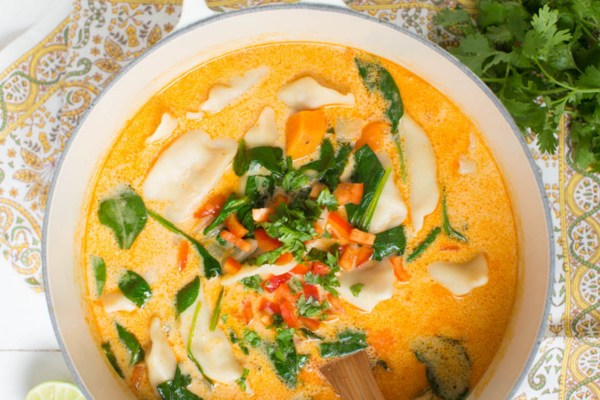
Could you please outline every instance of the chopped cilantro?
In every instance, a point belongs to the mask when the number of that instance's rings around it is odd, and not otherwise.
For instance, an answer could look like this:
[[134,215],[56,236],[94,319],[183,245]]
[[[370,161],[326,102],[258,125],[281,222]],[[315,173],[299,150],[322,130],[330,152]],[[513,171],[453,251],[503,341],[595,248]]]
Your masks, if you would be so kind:
[[362,283],[358,283],[353,285],[349,288],[351,292],[354,297],[358,297],[362,289],[362,288],[366,285]]

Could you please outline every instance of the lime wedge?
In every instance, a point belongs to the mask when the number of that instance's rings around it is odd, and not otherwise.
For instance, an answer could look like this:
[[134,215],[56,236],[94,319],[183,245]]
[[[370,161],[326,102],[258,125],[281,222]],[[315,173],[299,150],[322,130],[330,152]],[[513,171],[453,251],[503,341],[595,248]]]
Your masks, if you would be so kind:
[[32,389],[26,396],[25,400],[85,400],[85,398],[77,386],[69,383],[52,381],[41,384]]

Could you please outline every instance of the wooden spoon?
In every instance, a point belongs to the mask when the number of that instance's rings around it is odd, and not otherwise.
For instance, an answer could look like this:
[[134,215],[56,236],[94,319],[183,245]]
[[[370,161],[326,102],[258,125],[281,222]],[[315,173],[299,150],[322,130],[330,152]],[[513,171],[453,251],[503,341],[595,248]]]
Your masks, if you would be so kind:
[[366,351],[364,350],[353,354],[324,365],[320,370],[336,390],[343,400],[385,400],[374,378],[369,362]]

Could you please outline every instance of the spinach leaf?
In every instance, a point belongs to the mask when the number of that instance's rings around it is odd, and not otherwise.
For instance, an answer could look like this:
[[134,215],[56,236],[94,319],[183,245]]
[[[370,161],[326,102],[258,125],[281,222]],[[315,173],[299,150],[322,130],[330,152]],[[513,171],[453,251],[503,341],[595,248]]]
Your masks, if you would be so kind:
[[248,171],[253,163],[258,164],[270,171],[276,176],[281,177],[283,176],[283,172],[281,168],[280,161],[282,159],[283,153],[282,149],[278,147],[271,147],[267,146],[255,147],[245,151],[245,141],[242,139],[239,144],[237,153],[234,159],[233,168],[237,176],[241,176]]
[[137,193],[129,189],[114,197],[105,199],[101,201],[97,212],[98,216],[99,222],[112,230],[117,241],[119,248],[126,250],[130,249],[134,241],[143,229],[147,221],[147,212],[143,200]]
[[445,235],[449,237],[453,237],[461,241],[468,242],[465,236],[460,233],[453,228],[450,223],[447,211],[446,195],[444,194],[442,198],[442,218],[443,222],[442,224]]
[[198,298],[200,286],[200,278],[197,276],[189,283],[181,289],[179,291],[176,296],[176,315],[178,316],[190,307],[196,300]]
[[273,195],[274,190],[275,186],[275,179],[271,176],[254,175],[248,177],[245,190],[245,195],[253,202],[257,202]]
[[210,324],[209,329],[210,331],[214,331],[216,328],[221,310],[221,304],[224,294],[224,287],[222,287],[220,292],[212,315]]
[[[351,182],[364,184],[363,195],[358,205],[351,203],[346,203],[346,209],[348,214],[349,222],[363,231],[368,231],[368,227],[377,202],[386,181],[382,181],[387,173],[388,177],[391,172],[386,172],[378,158],[368,145],[364,145],[354,153],[356,164],[355,170]],[[374,202],[373,206],[370,205]]]
[[373,247],[374,251],[373,256],[373,260],[379,261],[388,256],[395,253],[402,255],[404,254],[406,245],[406,239],[403,225],[399,226],[377,234]]
[[105,284],[107,276],[105,263],[102,257],[91,255],[90,260],[94,273],[96,284],[96,288],[97,296],[100,297],[103,291]]
[[323,358],[345,355],[354,353],[368,347],[366,340],[366,334],[362,332],[346,330],[338,335],[338,341],[334,342],[326,342],[319,344],[320,353]]
[[295,387],[297,383],[297,375],[302,367],[307,363],[309,355],[299,355],[296,350],[293,340],[293,336],[296,331],[292,328],[287,329],[280,329],[275,338],[275,345],[267,347],[267,351],[269,358],[273,364],[277,374],[283,382],[292,387]]
[[469,392],[470,377],[471,371],[471,362],[464,348],[459,341],[441,336],[436,337],[428,337],[419,339],[412,343],[412,348],[416,358],[427,366],[426,371],[426,376],[430,386],[437,397],[446,400],[462,400],[466,398]]
[[404,113],[403,101],[398,87],[390,72],[379,63],[369,62],[355,58],[355,62],[357,66],[360,76],[367,89],[371,91],[378,91],[387,102],[388,106],[386,111],[386,115],[391,124],[392,137],[399,152],[401,169],[402,180],[406,182],[406,171],[402,145],[398,132],[398,128],[399,122]]
[[246,381],[248,375],[250,371],[246,368],[245,367],[243,373],[241,377],[235,381],[244,392],[247,390]]
[[210,254],[200,243],[190,236],[179,229],[175,225],[158,214],[151,210],[147,210],[149,215],[163,226],[172,232],[183,236],[193,245],[203,260],[203,264],[204,274],[206,278],[212,278],[221,275],[222,273],[221,267],[218,261],[213,257]]
[[186,388],[192,383],[190,375],[183,375],[178,365],[173,379],[162,383],[157,388],[158,392],[163,400],[203,400]]
[[417,258],[420,255],[433,243],[441,231],[441,227],[437,227],[432,230],[421,244],[408,256],[407,261],[410,262]]
[[118,286],[125,297],[141,308],[144,304],[151,296],[151,289],[148,283],[138,274],[130,270],[126,270],[124,274],[118,282]]
[[350,288],[349,288],[351,292],[354,297],[358,297],[362,289],[365,285],[366,284],[361,283],[357,283],[357,284],[350,286]]
[[102,344],[101,348],[102,348],[109,362],[115,371],[118,375],[120,377],[124,379],[124,375],[121,369],[118,364],[117,360],[112,350],[109,342],[105,342],[107,343]]
[[223,223],[228,216],[239,211],[241,209],[250,205],[251,205],[252,201],[249,197],[245,197],[238,199],[235,194],[232,194],[227,200],[224,204],[220,212],[213,222],[203,231],[205,235],[214,229],[219,225]]
[[239,281],[244,287],[245,292],[250,290],[260,294],[265,292],[264,291],[261,285],[262,281],[262,280],[259,275],[254,275],[247,277],[243,278]]
[[144,361],[144,351],[138,341],[133,334],[129,332],[123,327],[116,322],[116,327],[119,338],[125,345],[129,351],[130,355],[130,365],[136,365]]
[[339,177],[343,172],[348,162],[349,157],[352,151],[352,146],[348,144],[341,145],[336,155],[332,145],[328,139],[324,139],[320,149],[320,159],[314,161],[304,165],[299,169],[302,173],[308,170],[313,170],[319,172],[317,178],[333,192],[337,187],[339,183]]

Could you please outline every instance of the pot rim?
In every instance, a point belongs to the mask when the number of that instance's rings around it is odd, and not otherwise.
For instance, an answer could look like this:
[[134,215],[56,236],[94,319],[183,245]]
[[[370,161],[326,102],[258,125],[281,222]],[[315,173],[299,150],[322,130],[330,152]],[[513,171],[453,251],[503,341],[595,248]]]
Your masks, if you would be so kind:
[[[544,313],[532,348],[524,367],[508,395],[507,399],[513,398],[534,362],[543,338],[548,321],[556,266],[553,226],[549,205],[544,196],[545,189],[535,161],[528,148],[526,140],[508,111],[487,85],[465,65],[437,44],[404,28],[386,21],[380,20],[349,8],[315,3],[284,3],[260,6],[218,14],[199,20],[172,33],[150,48],[116,74],[117,75],[90,104],[88,108],[84,113],[80,122],[71,134],[59,159],[50,185],[48,198],[44,215],[44,223],[42,235],[42,250],[41,259],[43,276],[48,277],[46,258],[48,221],[52,208],[52,202],[57,179],[61,171],[65,155],[67,154],[74,138],[80,131],[96,105],[131,69],[148,56],[185,33],[208,24],[239,15],[281,9],[305,9],[338,13],[349,15],[383,25],[416,40],[423,45],[435,51],[459,68],[492,102],[502,115],[511,128],[512,132],[517,138],[534,174],[535,179],[542,204],[546,223],[549,247],[549,276],[544,308]],[[69,356],[54,313],[54,306],[47,279],[43,279],[43,283],[46,300],[53,328],[62,355],[77,385],[81,390],[86,398],[93,399],[86,386],[77,371]]]

